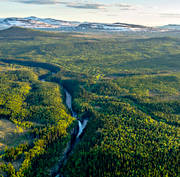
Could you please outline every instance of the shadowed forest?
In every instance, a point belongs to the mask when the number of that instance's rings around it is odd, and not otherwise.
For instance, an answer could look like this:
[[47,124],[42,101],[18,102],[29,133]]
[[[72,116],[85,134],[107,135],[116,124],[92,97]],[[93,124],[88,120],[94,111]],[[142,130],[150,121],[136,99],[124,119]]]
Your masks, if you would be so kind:
[[159,38],[152,34],[133,35],[115,34],[52,33],[14,27],[0,32],[0,172],[1,176],[17,177],[40,176],[52,176],[71,140],[73,132],[77,129],[77,120],[73,118],[65,103],[64,87],[72,96],[72,107],[78,114],[79,121],[88,118],[87,125],[70,155],[59,170],[59,174],[65,177],[98,177],[127,176],[131,177],[142,176],[150,177],[155,176],[159,177],[178,176],[179,170],[179,136],[180,114],[180,39],[177,35],[159,34]]

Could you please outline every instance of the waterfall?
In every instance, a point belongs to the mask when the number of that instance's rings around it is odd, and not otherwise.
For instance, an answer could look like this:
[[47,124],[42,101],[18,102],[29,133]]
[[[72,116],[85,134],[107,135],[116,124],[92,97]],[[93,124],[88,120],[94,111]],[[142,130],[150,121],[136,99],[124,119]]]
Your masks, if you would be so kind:
[[72,97],[68,91],[64,89],[65,90],[66,98],[66,104],[69,109],[70,111],[71,109],[72,116],[75,117],[78,121],[78,129],[79,127],[78,133],[76,137],[76,138],[80,138],[79,137],[82,133],[87,124],[88,120],[86,119],[85,119],[81,122],[82,121],[78,120],[77,115],[77,113],[73,111],[72,106]]

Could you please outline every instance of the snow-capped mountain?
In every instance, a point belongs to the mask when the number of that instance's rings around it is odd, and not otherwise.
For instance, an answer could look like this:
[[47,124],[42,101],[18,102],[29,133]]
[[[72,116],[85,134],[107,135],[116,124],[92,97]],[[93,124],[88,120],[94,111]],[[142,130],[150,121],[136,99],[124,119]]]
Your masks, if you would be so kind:
[[151,31],[156,29],[154,29],[149,27],[138,25],[129,24],[121,23],[106,24],[104,23],[83,23],[79,24],[76,28],[76,29],[81,30],[92,30],[109,31],[130,31],[128,32],[135,31]]
[[172,30],[170,31],[175,30],[180,31],[180,25],[176,24],[170,24],[168,25],[162,26],[160,27],[161,29]]
[[43,19],[35,17],[20,18],[12,17],[14,18],[10,18],[0,19],[0,25],[1,29],[3,27],[7,28],[9,27],[16,26],[28,28],[36,28],[34,29],[43,28],[58,28],[64,26],[73,26],[78,25],[77,23],[73,22],[69,22],[63,21],[47,18]]
[[85,23],[70,21],[66,21],[48,18],[40,18],[32,16],[31,17],[21,18],[11,17],[13,18],[1,18],[0,21],[0,29],[5,29],[14,26],[22,27],[26,28],[39,29],[51,31],[97,31],[116,32],[147,32],[145,31],[151,32],[162,31],[165,29],[163,28],[155,28],[138,25],[122,23],[115,23],[111,24],[105,23],[95,23],[83,22]]

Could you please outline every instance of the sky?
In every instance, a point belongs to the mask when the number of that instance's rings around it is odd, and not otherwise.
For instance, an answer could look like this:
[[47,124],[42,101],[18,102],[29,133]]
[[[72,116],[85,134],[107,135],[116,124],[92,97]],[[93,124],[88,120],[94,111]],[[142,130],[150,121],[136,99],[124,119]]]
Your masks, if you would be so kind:
[[120,22],[125,23],[138,24],[152,26],[156,26],[168,24],[180,24],[180,0],[0,0],[0,18],[11,17],[23,17],[34,16],[44,18],[53,18],[63,20],[75,21],[86,22],[102,22],[111,23]]

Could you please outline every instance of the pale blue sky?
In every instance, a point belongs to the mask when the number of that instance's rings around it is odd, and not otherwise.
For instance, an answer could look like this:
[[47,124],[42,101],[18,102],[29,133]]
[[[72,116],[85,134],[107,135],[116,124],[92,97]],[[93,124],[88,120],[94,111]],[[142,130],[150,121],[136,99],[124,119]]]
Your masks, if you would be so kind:
[[29,16],[46,17],[54,18],[64,20],[82,21],[99,22],[106,22],[110,23],[115,22],[123,22],[130,23],[147,25],[151,26],[167,24],[180,24],[180,0],[0,0],[0,17],[25,17]]

